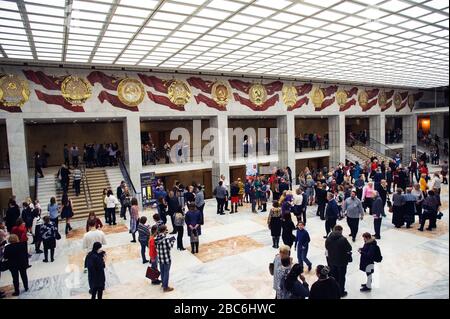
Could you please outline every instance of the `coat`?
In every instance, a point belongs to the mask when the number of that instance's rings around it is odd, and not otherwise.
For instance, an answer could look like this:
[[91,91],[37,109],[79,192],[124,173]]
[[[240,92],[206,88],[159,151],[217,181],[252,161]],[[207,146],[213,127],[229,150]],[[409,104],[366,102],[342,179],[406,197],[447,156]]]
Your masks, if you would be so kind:
[[296,228],[294,224],[291,219],[287,220],[283,219],[281,222],[282,230],[282,239],[284,244],[288,246],[292,247],[293,244],[296,238],[293,234],[293,232]]
[[17,220],[20,216],[20,210],[18,206],[12,206],[14,207],[9,207],[6,212],[5,221],[5,222],[8,232],[11,232],[11,230],[15,225]]
[[18,226],[14,226],[11,231],[11,233],[17,235],[19,239],[20,242],[27,242],[28,240],[26,225],[22,224]]
[[197,236],[201,236],[201,226],[203,223],[203,218],[201,212],[197,210],[193,211],[188,211],[185,216],[185,220],[186,224],[188,227],[188,236],[191,236],[192,232],[191,228],[188,226],[192,226],[199,225],[197,228]]
[[268,221],[268,226],[271,231],[271,236],[274,237],[280,237],[281,235],[281,229],[282,225],[281,218],[281,209],[277,208],[272,208],[269,214]]
[[326,219],[337,219],[340,213],[339,210],[339,208],[335,200],[334,199],[330,201],[329,201],[326,207],[325,214]]
[[377,244],[376,240],[372,239],[367,242],[366,242],[361,250],[360,265],[359,267],[361,271],[367,272],[369,273],[373,272],[373,267],[368,267],[369,265],[373,265],[376,252],[376,248]]
[[325,243],[325,247],[328,253],[328,262],[330,266],[347,266],[349,261],[349,256],[352,250],[352,247],[346,238],[341,234],[333,231],[327,238]]
[[85,265],[87,266],[88,272],[88,277],[89,287],[92,289],[104,289],[105,287],[105,263],[102,255],[96,252],[91,251],[86,257]]
[[21,242],[17,243],[10,244],[5,246],[3,257],[6,260],[8,260],[8,265],[9,269],[20,270],[27,269],[29,265],[28,256],[28,250],[26,242]]
[[384,204],[382,198],[379,196],[377,196],[372,204],[372,214],[377,218],[381,218],[384,213]]

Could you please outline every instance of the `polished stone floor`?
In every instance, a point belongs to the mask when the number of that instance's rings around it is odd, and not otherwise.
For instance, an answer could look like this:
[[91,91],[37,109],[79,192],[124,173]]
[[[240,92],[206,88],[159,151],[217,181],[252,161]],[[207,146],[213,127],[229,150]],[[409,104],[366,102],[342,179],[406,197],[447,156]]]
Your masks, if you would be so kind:
[[[145,276],[146,266],[141,263],[139,243],[131,243],[125,221],[113,228],[105,228],[108,243],[105,247],[108,257],[106,270],[107,286],[103,298],[128,298],[132,299],[149,298],[231,298],[273,298],[272,279],[268,271],[268,266],[277,251],[271,247],[271,237],[266,225],[267,214],[252,214],[248,206],[241,208],[238,214],[221,216],[215,214],[215,201],[208,201],[205,211],[205,223],[200,241],[200,254],[192,255],[189,250],[181,252],[174,249],[170,283],[176,290],[166,294],[158,287],[152,286]],[[437,231],[419,233],[415,224],[413,229],[394,229],[389,216],[382,221],[382,238],[379,242],[383,256],[383,262],[375,265],[374,287],[371,293],[362,293],[358,290],[366,275],[359,270],[359,257],[357,251],[362,245],[361,237],[353,244],[354,260],[348,268],[346,289],[349,293],[347,298],[390,298],[449,298],[449,252],[448,211],[448,186],[444,186],[442,195],[444,218],[438,222]],[[73,235],[58,241],[55,263],[42,263],[43,255],[34,255],[34,248],[30,247],[32,268],[28,271],[30,290],[22,293],[18,298],[89,298],[87,277],[82,268],[85,253],[81,247],[81,240],[84,230],[84,223],[78,223]],[[312,240],[308,256],[314,265],[325,263],[324,239],[324,222],[315,216],[316,206],[308,208],[308,221],[307,226]],[[9,272],[3,272],[0,279],[0,289],[6,291],[8,298],[12,298],[12,281]],[[360,225],[360,234],[366,231],[373,232],[373,219],[368,214]],[[311,285],[316,279],[313,272],[304,275]],[[338,223],[343,225],[345,235],[349,232],[345,220]],[[190,247],[187,235],[184,239],[185,247]],[[150,216],[153,212],[148,210],[145,215]]]

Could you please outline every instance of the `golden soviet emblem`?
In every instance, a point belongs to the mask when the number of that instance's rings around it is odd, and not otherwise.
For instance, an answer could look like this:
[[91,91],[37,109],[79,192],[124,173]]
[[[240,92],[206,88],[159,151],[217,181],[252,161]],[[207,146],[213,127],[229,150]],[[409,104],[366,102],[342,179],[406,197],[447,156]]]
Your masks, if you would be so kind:
[[315,108],[320,108],[325,98],[324,92],[322,91],[324,90],[317,86],[315,86],[312,91],[311,93],[311,97],[313,104]]
[[393,98],[394,105],[396,109],[400,108],[402,100],[402,98],[399,92],[396,92],[394,95],[394,100]]
[[213,100],[221,106],[226,106],[228,103],[230,99],[231,91],[228,86],[224,82],[220,81],[217,81],[213,84],[211,92]]
[[415,104],[415,100],[414,95],[410,94],[408,97],[408,105],[411,111],[412,110],[413,110]]
[[189,102],[191,95],[191,90],[189,86],[183,81],[177,80],[173,80],[170,85],[168,89],[168,95],[171,102],[178,106],[183,106]]
[[381,89],[378,95],[378,102],[379,106],[383,108],[384,107],[385,107],[387,102],[387,98],[385,90]]
[[337,92],[336,95],[336,99],[337,103],[340,107],[344,106],[347,102],[348,97],[347,93],[344,89],[340,88]]
[[0,101],[4,106],[11,107],[17,106],[20,107],[24,105],[29,99],[30,93],[29,88],[27,82],[21,79],[16,75],[12,74],[8,74],[1,77],[0,82]]
[[249,88],[249,93],[250,101],[254,104],[258,106],[262,105],[266,102],[267,98],[267,91],[265,87],[261,84],[254,84]]
[[367,91],[364,89],[362,89],[359,94],[358,97],[358,101],[360,106],[363,107],[367,107],[369,98],[368,95]]
[[298,97],[298,93],[296,88],[294,85],[290,84],[284,84],[282,90],[282,96],[284,104],[288,107],[293,107],[297,102]]
[[83,78],[76,76],[72,76],[72,75],[65,78],[61,85],[61,91],[64,98],[71,104],[80,105],[86,102],[87,99],[91,97],[92,93],[92,89],[89,82]]
[[117,89],[119,100],[124,104],[130,107],[134,107],[139,105],[144,99],[145,91],[144,87],[140,81],[136,79],[126,78],[121,80],[119,84]]

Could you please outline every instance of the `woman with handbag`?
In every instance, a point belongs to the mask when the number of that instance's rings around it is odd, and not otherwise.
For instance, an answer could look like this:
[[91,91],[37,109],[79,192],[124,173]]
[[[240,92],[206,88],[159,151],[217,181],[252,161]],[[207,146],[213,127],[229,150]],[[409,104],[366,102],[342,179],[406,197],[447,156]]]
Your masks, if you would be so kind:
[[147,270],[147,278],[151,279],[152,286],[153,285],[157,285],[161,284],[161,280],[158,279],[158,278],[160,274],[158,270],[158,259],[156,245],[155,241],[158,234],[158,227],[157,225],[153,225],[151,229],[151,234],[150,236],[148,245],[149,249],[150,265]]
[[50,254],[51,262],[54,262],[54,253],[56,246],[56,240],[61,238],[55,226],[50,220],[49,216],[45,216],[43,219],[44,223],[40,228],[40,232],[43,243],[44,249],[44,258],[43,262],[47,263],[48,261],[48,253],[50,250]]
[[203,221],[201,212],[197,210],[194,203],[188,203],[188,211],[185,216],[185,220],[187,227],[188,232],[188,236],[190,236],[191,240],[191,250],[192,254],[199,253],[199,237],[201,234],[201,226]]
[[28,291],[28,283],[27,270],[29,267],[28,255],[27,242],[20,241],[16,234],[11,234],[8,240],[9,244],[5,246],[3,257],[4,262],[6,261],[7,268],[10,270],[13,279],[14,291],[13,296],[19,296],[20,292],[19,287],[19,273],[25,290]]

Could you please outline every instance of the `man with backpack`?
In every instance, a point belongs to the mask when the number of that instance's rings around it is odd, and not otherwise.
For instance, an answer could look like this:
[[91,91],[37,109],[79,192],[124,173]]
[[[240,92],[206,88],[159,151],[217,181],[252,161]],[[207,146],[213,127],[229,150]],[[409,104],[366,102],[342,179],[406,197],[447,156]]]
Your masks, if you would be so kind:
[[360,270],[366,273],[367,277],[367,283],[360,285],[362,286],[360,290],[362,292],[367,292],[371,291],[372,287],[372,278],[374,271],[374,262],[382,262],[382,257],[380,249],[375,240],[370,233],[366,232],[362,236],[364,240],[364,246],[358,250],[361,255],[360,262]]

